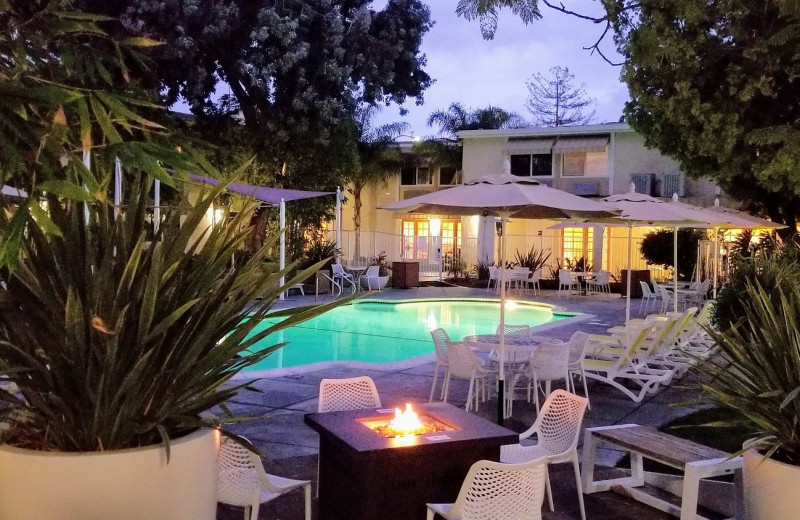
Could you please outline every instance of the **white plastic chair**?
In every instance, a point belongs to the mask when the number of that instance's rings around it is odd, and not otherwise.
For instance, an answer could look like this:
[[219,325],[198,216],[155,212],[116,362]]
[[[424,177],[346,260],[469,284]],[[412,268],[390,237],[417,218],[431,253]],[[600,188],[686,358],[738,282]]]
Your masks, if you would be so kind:
[[551,393],[551,382],[563,379],[568,388],[569,373],[570,347],[564,344],[555,344],[541,343],[530,359],[527,375],[529,379],[528,390],[528,399],[530,403],[531,392],[533,388],[537,414],[540,410],[538,393],[539,389],[539,383],[545,383],[545,397]]
[[221,442],[217,458],[218,468],[217,491],[217,501],[229,505],[244,507],[244,520],[257,520],[260,504],[268,502],[292,490],[303,488],[305,504],[305,520],[311,520],[311,482],[307,480],[295,480],[277,476],[266,473],[258,455],[224,435]]
[[610,273],[607,271],[599,271],[595,276],[595,278],[587,283],[587,291],[597,292],[604,293],[610,293]]
[[489,279],[487,285],[487,291],[491,286],[493,280],[495,283],[495,289],[497,290],[499,289],[500,273],[500,267],[490,266],[488,267],[489,275]]
[[531,270],[526,267],[520,267],[512,270],[510,274],[511,274],[510,285],[518,291],[516,292],[522,293],[523,291],[527,292],[529,279],[531,275]]
[[449,368],[445,377],[444,402],[448,401],[450,382],[452,377],[469,380],[469,388],[465,408],[466,412],[471,410],[473,399],[476,412],[480,395],[485,401],[487,397],[489,377],[496,373],[483,367],[482,361],[464,342],[446,342]]
[[546,459],[520,464],[507,464],[484,460],[479,461],[472,465],[463,483],[455,504],[427,504],[427,520],[433,520],[436,513],[449,520],[541,520],[546,478]]
[[364,274],[359,278],[359,284],[363,287],[365,280],[367,286],[367,290],[373,290],[373,288],[380,291],[380,285],[379,274],[380,270],[379,266],[369,266],[366,270]]
[[357,290],[357,286],[352,274],[345,271],[342,265],[334,262],[331,266],[332,279],[339,284],[339,295],[347,284],[354,294]]
[[379,395],[373,380],[366,375],[353,378],[333,379],[322,379],[319,388],[318,412],[325,412],[374,408],[381,408],[381,403]]
[[566,288],[568,297],[570,295],[573,288],[579,293],[580,291],[580,284],[577,280],[573,279],[572,275],[570,271],[565,269],[559,269],[558,272],[559,286],[558,290],[560,295],[561,291]]
[[[525,325],[505,324],[502,328],[504,331],[505,335],[518,335],[529,336],[531,329],[529,325]],[[523,363],[527,362],[527,359],[517,359],[516,354],[517,353],[507,352],[505,353],[506,363]],[[499,354],[496,349],[489,350],[488,359],[492,365],[499,363]],[[501,325],[497,326],[495,334],[499,335],[501,331]]]
[[440,399],[444,399],[444,394],[445,386],[444,382],[446,379],[449,368],[447,352],[447,343],[451,340],[445,330],[440,328],[430,331],[434,345],[436,360],[429,402],[433,402],[433,397],[440,369],[445,368],[445,373],[442,379],[442,386],[440,394]]
[[639,282],[642,290],[642,298],[640,302],[639,313],[641,316],[643,308],[643,304],[647,303],[644,306],[644,312],[647,312],[649,310],[651,303],[661,299],[661,295],[653,292],[652,291],[648,283],[640,280]]
[[589,337],[588,333],[577,331],[571,335],[568,345],[570,350],[568,365],[568,369],[569,375],[568,382],[571,386],[571,392],[576,395],[574,376],[578,375],[581,379],[583,383],[584,393],[587,403],[588,408],[591,409],[586,378],[583,363],[585,356]]
[[533,294],[536,295],[538,290],[538,294],[541,294],[540,283],[541,276],[542,272],[541,268],[533,272],[533,273],[528,281],[529,285],[533,288]]
[[[559,389],[550,394],[543,405],[541,412],[532,426],[520,435],[520,443],[501,446],[500,462],[516,464],[546,460],[548,464],[569,462],[573,465],[582,519],[586,520],[577,450],[581,425],[587,405],[586,399]],[[550,509],[554,510],[549,476],[545,479]],[[537,443],[533,445],[523,445],[522,442],[536,433]]]

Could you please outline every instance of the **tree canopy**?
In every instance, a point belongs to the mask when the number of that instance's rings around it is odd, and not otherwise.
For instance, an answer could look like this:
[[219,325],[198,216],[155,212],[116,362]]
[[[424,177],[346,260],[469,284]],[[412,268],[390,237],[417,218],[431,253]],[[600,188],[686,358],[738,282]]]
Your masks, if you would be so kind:
[[529,97],[526,102],[526,107],[533,116],[533,121],[536,126],[542,126],[551,127],[588,124],[594,119],[596,100],[587,96],[584,83],[578,86],[573,85],[574,77],[567,67],[556,66],[549,70],[550,78],[538,72],[527,83]]

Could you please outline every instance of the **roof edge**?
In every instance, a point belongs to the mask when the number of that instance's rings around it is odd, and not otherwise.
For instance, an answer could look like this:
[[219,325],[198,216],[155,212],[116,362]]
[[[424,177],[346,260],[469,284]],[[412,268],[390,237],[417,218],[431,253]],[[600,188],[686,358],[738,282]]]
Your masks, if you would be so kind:
[[626,123],[608,123],[604,124],[550,127],[541,127],[489,130],[467,130],[458,132],[457,136],[462,139],[469,138],[532,137],[556,137],[562,135],[576,135],[606,133],[632,133],[635,131]]

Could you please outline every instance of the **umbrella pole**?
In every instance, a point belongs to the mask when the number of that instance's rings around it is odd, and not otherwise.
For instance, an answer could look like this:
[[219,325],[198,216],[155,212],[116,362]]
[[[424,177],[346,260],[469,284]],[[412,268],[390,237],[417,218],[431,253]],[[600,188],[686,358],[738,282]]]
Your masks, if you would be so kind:
[[506,402],[505,399],[504,376],[505,354],[505,311],[506,289],[506,271],[505,267],[506,245],[505,229],[506,221],[505,216],[501,215],[500,240],[500,287],[500,323],[499,346],[498,352],[499,356],[498,397],[498,424],[503,426],[505,415]]
[[626,346],[629,345],[628,329],[630,320],[631,298],[631,288],[632,266],[632,223],[628,222],[627,262],[626,310],[625,322],[626,338]]
[[[714,228],[714,264],[713,287],[713,298],[715,299],[717,295],[718,278],[719,268],[719,228]],[[702,296],[705,297],[705,295]]]
[[674,312],[678,313],[678,249],[677,251],[678,243],[678,229],[676,226],[673,230],[673,252],[674,270],[673,279],[674,301]]

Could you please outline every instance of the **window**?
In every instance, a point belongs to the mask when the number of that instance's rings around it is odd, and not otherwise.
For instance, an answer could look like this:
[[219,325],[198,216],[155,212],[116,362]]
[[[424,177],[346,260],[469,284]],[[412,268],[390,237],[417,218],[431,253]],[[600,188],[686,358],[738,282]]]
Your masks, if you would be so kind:
[[401,185],[427,185],[432,184],[432,176],[431,169],[428,167],[404,166],[406,167],[401,168]]
[[442,240],[442,255],[455,255],[460,254],[461,246],[461,224],[460,220],[446,220],[442,222],[441,232]]
[[440,185],[449,185],[458,184],[458,179],[456,178],[457,168],[452,166],[448,166],[446,167],[441,167],[439,171]]
[[413,260],[427,260],[429,256],[429,250],[428,246],[429,236],[429,222],[426,220],[403,220],[403,258]]
[[581,258],[585,258],[588,265],[581,266],[581,270],[588,270],[593,262],[593,228],[588,228],[584,229],[580,228],[567,228],[563,230],[563,258],[562,267],[573,267]]
[[527,154],[525,155],[510,155],[511,170],[511,174],[517,176],[552,176],[552,154]]
[[585,174],[587,154],[585,153],[565,153],[563,156],[563,167],[562,176],[582,176]]

